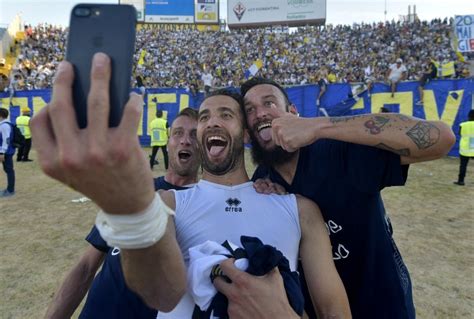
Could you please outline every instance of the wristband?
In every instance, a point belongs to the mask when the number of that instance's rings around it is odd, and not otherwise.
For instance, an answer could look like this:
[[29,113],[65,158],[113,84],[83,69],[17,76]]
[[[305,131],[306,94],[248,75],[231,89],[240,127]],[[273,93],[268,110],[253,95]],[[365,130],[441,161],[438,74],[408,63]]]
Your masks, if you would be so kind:
[[139,213],[128,215],[120,215],[108,214],[101,210],[98,214],[96,220],[96,226],[99,231],[102,238],[106,241],[108,246],[126,249],[138,249],[150,247],[161,239],[165,233],[169,215],[174,215],[174,211],[169,208],[161,199],[157,192],[154,198],[150,205],[143,211]]

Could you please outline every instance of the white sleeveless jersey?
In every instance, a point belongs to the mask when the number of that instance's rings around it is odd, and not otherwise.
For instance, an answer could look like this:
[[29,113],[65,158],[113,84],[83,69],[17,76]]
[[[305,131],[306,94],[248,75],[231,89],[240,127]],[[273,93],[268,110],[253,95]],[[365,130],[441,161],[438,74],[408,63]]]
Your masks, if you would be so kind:
[[[188,249],[209,240],[221,243],[227,240],[240,246],[240,237],[244,235],[259,238],[263,243],[276,247],[288,259],[291,270],[296,271],[301,234],[296,199],[294,195],[267,195],[257,193],[253,187],[253,183],[249,182],[235,186],[226,186],[201,180],[195,187],[180,191],[175,191],[176,211],[175,219],[177,238],[187,266],[189,262],[189,256]],[[176,308],[170,313],[159,313],[158,318],[191,318],[195,303],[187,292]]]

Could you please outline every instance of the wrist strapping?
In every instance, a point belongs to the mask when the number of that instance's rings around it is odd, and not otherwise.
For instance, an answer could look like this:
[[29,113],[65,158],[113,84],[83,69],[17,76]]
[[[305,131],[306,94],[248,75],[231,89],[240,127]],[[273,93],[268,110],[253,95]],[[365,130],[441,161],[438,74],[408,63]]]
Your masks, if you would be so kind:
[[101,210],[98,214],[96,220],[96,226],[102,237],[110,247],[117,247],[125,249],[137,249],[150,247],[161,239],[165,233],[169,214],[174,216],[174,211],[169,208],[161,199],[157,192],[154,198],[150,205],[143,211],[139,213],[128,215],[120,215],[108,214]]

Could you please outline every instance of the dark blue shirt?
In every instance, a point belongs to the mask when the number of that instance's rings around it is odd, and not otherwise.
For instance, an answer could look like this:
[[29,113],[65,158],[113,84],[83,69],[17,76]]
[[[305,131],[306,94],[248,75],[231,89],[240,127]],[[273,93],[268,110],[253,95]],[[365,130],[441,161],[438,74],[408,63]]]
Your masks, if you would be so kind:
[[321,140],[301,149],[294,178],[290,186],[274,169],[259,166],[254,174],[253,179],[267,177],[285,187],[288,192],[300,194],[316,202],[320,208],[330,236],[335,264],[348,294],[353,318],[382,318],[386,319],[415,318],[415,311],[412,298],[412,289],[409,274],[392,237],[391,227],[385,211],[380,192],[384,187],[404,185],[409,167],[401,165],[399,156],[393,153],[372,147],[331,140]]
[[[95,278],[90,288],[86,302],[79,317],[80,319],[93,318],[111,318],[115,319],[146,318],[155,319],[157,315],[157,310],[150,308],[142,301],[140,297],[129,289],[126,285],[120,261],[120,249],[116,247],[109,247],[100,234],[94,225],[86,240],[97,249],[107,254],[101,270]],[[186,188],[173,185],[165,181],[164,176],[155,179],[155,190],[161,189],[165,190],[174,189],[181,190]]]

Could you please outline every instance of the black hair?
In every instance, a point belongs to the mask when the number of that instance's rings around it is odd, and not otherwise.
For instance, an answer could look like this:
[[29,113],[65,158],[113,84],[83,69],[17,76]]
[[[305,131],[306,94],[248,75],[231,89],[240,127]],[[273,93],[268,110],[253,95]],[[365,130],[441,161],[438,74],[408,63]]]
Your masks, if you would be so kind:
[[0,108],[0,117],[5,119],[8,118],[9,115],[9,111],[5,108]]
[[163,115],[163,111],[161,110],[157,110],[156,112],[156,116],[157,118],[161,118]]
[[381,107],[380,110],[381,113],[390,113],[390,110],[389,109],[385,107]]
[[287,93],[283,87],[279,84],[276,82],[272,80],[260,77],[255,77],[249,80],[248,80],[241,85],[240,90],[243,97],[245,96],[250,89],[257,85],[259,85],[266,84],[271,85],[279,89],[279,90],[283,95],[285,99],[287,111],[289,111],[289,107],[292,103],[290,101]]
[[236,101],[242,108],[243,104],[243,99],[242,95],[236,92],[226,88],[222,88],[224,89],[220,89],[213,91],[207,95],[203,101],[203,102],[209,98],[215,96],[220,96],[222,95],[230,97]]

